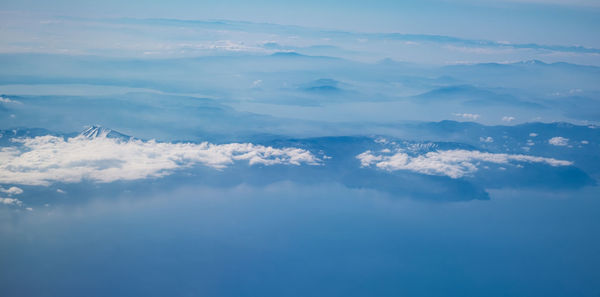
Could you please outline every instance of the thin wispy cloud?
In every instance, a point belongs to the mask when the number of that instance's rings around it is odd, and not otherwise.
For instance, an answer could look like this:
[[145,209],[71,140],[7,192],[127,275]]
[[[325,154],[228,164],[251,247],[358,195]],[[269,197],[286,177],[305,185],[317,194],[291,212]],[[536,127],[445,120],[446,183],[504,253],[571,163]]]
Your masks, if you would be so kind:
[[[515,61],[526,59],[544,59],[553,54],[566,54],[575,56],[565,58],[597,64],[598,48],[574,44],[495,41],[491,39],[472,39],[448,35],[397,33],[369,33],[354,31],[330,30],[270,23],[266,24],[225,20],[215,21],[166,18],[61,18],[57,17],[40,20],[31,15],[12,15],[6,12],[4,18],[12,25],[6,28],[8,37],[0,43],[0,53],[34,53],[103,55],[107,53],[118,56],[154,58],[159,57],[188,57],[209,55],[268,54],[283,50],[299,51],[305,54],[332,55],[355,60],[364,60],[367,55],[372,62],[389,57],[401,59],[407,54],[414,59],[423,52],[435,53],[420,57],[418,61],[432,63],[446,64],[469,59],[471,63],[494,60]],[[100,38],[85,33],[84,28],[91,27],[108,32]],[[39,33],[51,25],[58,34],[47,36]],[[22,39],[36,40],[25,44]],[[111,32],[118,25],[122,30]],[[158,30],[165,34],[153,34]]]
[[454,113],[453,115],[457,117],[469,120],[476,120],[480,118],[480,116],[479,114],[465,113]]

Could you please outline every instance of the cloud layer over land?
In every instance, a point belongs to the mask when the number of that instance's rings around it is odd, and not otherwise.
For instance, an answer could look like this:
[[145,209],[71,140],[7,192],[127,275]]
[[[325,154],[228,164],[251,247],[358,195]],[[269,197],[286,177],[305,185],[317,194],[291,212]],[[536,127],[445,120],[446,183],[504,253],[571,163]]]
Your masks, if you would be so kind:
[[128,140],[107,137],[103,135],[91,138],[81,135],[69,138],[46,135],[32,138],[13,139],[17,146],[4,147],[0,151],[0,184],[46,185],[55,182],[79,182],[83,180],[102,182],[110,182],[118,180],[133,180],[145,178],[165,176],[180,168],[187,168],[198,164],[218,169],[222,169],[238,161],[247,161],[249,165],[318,165],[322,161],[307,150],[296,148],[276,148],[248,143],[213,144],[205,142],[197,144],[193,143],[170,143],[132,139]]
[[553,166],[568,166],[574,164],[571,162],[557,159],[515,154],[490,153],[458,149],[454,150],[445,150],[428,152],[422,155],[412,156],[400,150],[393,153],[385,151],[378,154],[371,151],[367,151],[362,153],[357,156],[363,167],[368,167],[372,165],[388,171],[405,170],[431,175],[444,175],[453,178],[459,178],[477,171],[480,163],[509,164],[515,162],[544,163]]

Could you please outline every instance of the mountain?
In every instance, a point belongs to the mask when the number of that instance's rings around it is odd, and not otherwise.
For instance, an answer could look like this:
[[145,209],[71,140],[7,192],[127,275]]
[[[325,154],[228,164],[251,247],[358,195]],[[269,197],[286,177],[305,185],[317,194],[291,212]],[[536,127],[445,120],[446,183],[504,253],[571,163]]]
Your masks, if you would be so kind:
[[[395,197],[412,197],[418,199],[443,201],[454,200],[489,199],[488,189],[517,188],[539,188],[559,190],[577,189],[595,184],[598,177],[597,147],[599,136],[597,126],[580,126],[564,123],[531,123],[514,126],[486,126],[474,123],[444,121],[435,123],[420,123],[402,126],[402,130],[423,136],[419,141],[416,137],[364,136],[347,136],[306,138],[268,137],[261,140],[250,138],[243,141],[275,148],[293,148],[304,149],[319,157],[323,161],[321,166],[251,165],[242,162],[232,164],[221,170],[205,166],[184,166],[161,181],[151,180],[166,185],[173,184],[198,183],[210,186],[263,185],[286,181],[302,184],[338,183],[350,188],[362,188],[385,192]],[[133,138],[100,125],[94,125],[73,136],[93,139],[107,137],[126,141]],[[25,138],[44,135],[45,130],[32,131],[4,130],[6,136]],[[6,139],[5,147],[17,147],[23,142]],[[135,183],[143,187],[148,181],[139,180]],[[560,138],[560,143],[552,143],[552,138]]]
[[113,130],[100,126],[96,125],[92,125],[80,133],[79,135],[89,138],[95,138],[99,137],[108,138],[115,138],[123,140],[128,140],[134,138],[132,137]]
[[467,85],[451,85],[435,89],[413,97],[416,102],[424,104],[429,104],[437,102],[444,102],[453,101],[468,106],[488,106],[492,105],[515,106],[526,108],[542,108],[543,106],[537,103],[528,101],[527,99],[522,99],[514,95],[505,92],[501,93],[484,88]]

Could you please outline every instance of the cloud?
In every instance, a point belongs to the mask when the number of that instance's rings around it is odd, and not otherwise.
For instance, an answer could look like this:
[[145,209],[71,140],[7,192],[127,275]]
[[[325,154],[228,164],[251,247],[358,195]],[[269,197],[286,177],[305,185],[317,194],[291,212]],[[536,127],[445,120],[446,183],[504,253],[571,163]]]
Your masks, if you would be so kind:
[[491,137],[490,136],[486,137],[482,137],[478,138],[480,139],[480,142],[491,143],[495,142],[493,141],[495,140]]
[[21,104],[21,102],[14,100],[8,99],[10,98],[0,96],[0,103],[8,103],[17,104]]
[[7,193],[5,194],[12,195],[18,195],[23,193],[23,190],[17,187],[14,186],[7,189],[0,187],[0,192]]
[[18,199],[14,198],[1,198],[0,196],[0,204],[15,206],[22,206],[23,204],[23,202]]
[[253,88],[257,88],[261,86],[263,81],[261,80],[256,80],[252,82],[252,86]]
[[560,137],[554,137],[548,140],[549,144],[556,146],[564,146],[568,145],[568,143],[569,139],[567,138],[562,137],[558,136]]
[[473,54],[481,54],[485,55],[502,54],[509,54],[515,52],[515,48],[509,47],[497,47],[500,45],[494,44],[495,47],[480,47],[462,46],[448,45],[442,46],[449,50],[456,51],[464,53]]
[[539,134],[533,132],[528,135],[531,137],[537,137],[538,135]]
[[47,135],[33,138],[23,138],[13,140],[17,145],[0,149],[0,184],[46,185],[56,182],[72,183],[87,180],[99,182],[110,182],[118,180],[132,180],[170,175],[174,170],[191,167],[198,164],[221,170],[237,161],[246,161],[250,165],[299,165],[303,164],[314,165],[321,164],[321,160],[306,150],[297,148],[276,148],[248,143],[213,144],[209,143],[169,143],[131,139],[126,140],[101,136],[91,138],[81,135],[67,139],[60,137]]
[[511,122],[517,118],[510,116],[504,116],[503,118],[502,116],[502,121],[507,122]]
[[455,113],[452,115],[459,117],[470,120],[477,120],[480,116],[479,114],[463,113]]
[[444,175],[453,178],[459,178],[477,171],[480,162],[485,162],[499,164],[509,164],[512,162],[544,163],[553,166],[567,166],[572,165],[572,162],[548,158],[516,154],[499,154],[476,151],[470,151],[461,149],[429,152],[421,155],[412,156],[399,149],[393,154],[375,154],[371,151],[366,151],[355,157],[360,160],[362,167],[369,167],[374,165],[378,168],[389,171],[407,170],[429,175]]
[[216,41],[211,41],[196,43],[183,43],[177,44],[176,48],[180,49],[197,50],[215,50],[220,51],[243,52],[265,52],[263,48],[259,46],[249,46],[240,41],[224,40],[218,40]]

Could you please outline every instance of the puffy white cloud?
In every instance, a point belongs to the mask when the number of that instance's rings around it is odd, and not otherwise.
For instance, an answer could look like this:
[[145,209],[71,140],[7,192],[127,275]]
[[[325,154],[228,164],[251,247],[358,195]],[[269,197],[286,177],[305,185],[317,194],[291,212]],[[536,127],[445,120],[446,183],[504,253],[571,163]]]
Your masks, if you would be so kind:
[[78,182],[82,180],[88,180],[100,182],[110,182],[118,180],[131,180],[170,175],[175,170],[199,164],[218,169],[222,169],[237,161],[246,161],[251,165],[259,164],[266,165],[282,164],[287,165],[299,165],[303,164],[316,165],[322,163],[320,159],[307,150],[296,148],[276,148],[248,143],[213,144],[209,143],[169,143],[131,139],[127,140],[106,137],[102,135],[92,138],[81,136],[66,139],[48,135],[31,138],[14,139],[17,145],[0,149],[0,183],[8,184],[47,185],[53,182]]
[[22,206],[23,204],[23,202],[18,199],[14,198],[4,198],[0,197],[0,204],[15,206]]
[[507,164],[514,162],[544,163],[553,166],[565,166],[572,165],[572,162],[548,158],[524,155],[520,154],[489,153],[477,151],[472,151],[458,149],[454,150],[449,150],[428,152],[421,155],[412,156],[400,150],[392,154],[376,154],[371,151],[367,151],[360,154],[356,157],[360,160],[361,166],[366,167],[373,165],[381,169],[389,171],[406,170],[431,175],[444,175],[453,178],[459,178],[477,171],[480,162],[485,162],[499,164]]
[[559,137],[554,137],[548,140],[549,144],[551,144],[555,146],[564,146],[568,145],[568,143],[569,139],[567,138],[562,137],[558,136]]
[[502,116],[502,121],[507,122],[511,122],[517,118],[510,116],[504,116],[503,118]]
[[538,135],[539,134],[533,132],[528,135],[531,137],[537,137]]
[[493,143],[494,141],[494,139],[493,138],[488,136],[489,137],[481,137],[479,138],[481,142],[489,143]]
[[589,144],[589,141],[585,140],[583,140],[582,139],[581,144]]
[[23,190],[17,187],[13,186],[7,189],[0,187],[0,192],[5,193],[9,195],[18,195],[23,193]]
[[377,155],[373,154],[370,150],[367,151],[362,153],[357,156],[356,158],[360,160],[361,164],[361,167],[367,167],[374,163],[376,164],[384,159],[385,158],[381,155]]
[[463,113],[455,113],[452,115],[459,117],[470,120],[477,120],[480,116],[479,114]]

